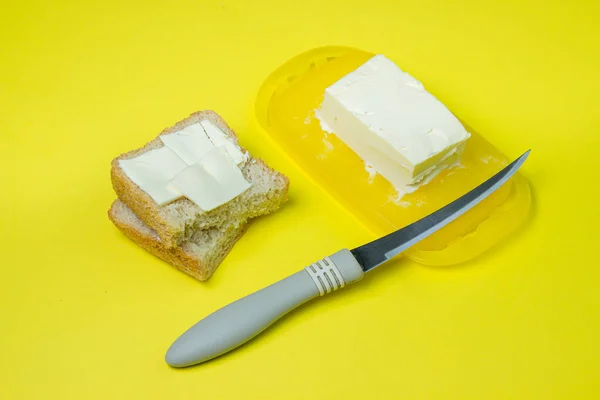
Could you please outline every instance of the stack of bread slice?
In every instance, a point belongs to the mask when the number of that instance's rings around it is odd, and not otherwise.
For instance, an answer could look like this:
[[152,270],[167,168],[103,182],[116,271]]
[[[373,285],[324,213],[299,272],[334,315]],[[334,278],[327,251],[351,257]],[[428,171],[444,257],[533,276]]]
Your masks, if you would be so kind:
[[[112,185],[118,197],[113,203],[109,211],[109,218],[124,234],[144,249],[191,276],[202,281],[209,278],[245,231],[250,219],[276,211],[287,198],[289,180],[284,175],[272,169],[263,161],[253,157],[244,149],[240,147],[235,133],[219,115],[212,111],[199,111],[163,131],[160,135],[142,147],[118,156],[112,161],[111,170]],[[132,159],[140,155],[163,146],[162,137],[176,133],[191,125],[199,123],[206,119],[214,125],[244,153],[244,161],[239,167],[244,178],[250,184],[249,188],[229,201],[209,211],[205,211],[188,198],[182,197],[161,206],[147,193],[134,183],[124,170],[120,161]]]

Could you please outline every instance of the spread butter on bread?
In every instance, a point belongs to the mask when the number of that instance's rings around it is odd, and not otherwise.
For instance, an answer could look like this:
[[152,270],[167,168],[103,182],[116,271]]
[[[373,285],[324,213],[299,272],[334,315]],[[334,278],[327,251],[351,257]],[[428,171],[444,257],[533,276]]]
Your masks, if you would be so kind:
[[[159,136],[140,148],[118,156],[112,161],[111,170],[112,185],[118,197],[109,211],[109,218],[123,233],[143,248],[196,279],[203,280],[208,279],[244,232],[249,219],[274,212],[287,198],[289,179],[282,174],[272,169],[263,161],[253,157],[244,149],[240,147],[235,133],[219,115],[212,111],[199,111],[161,132]],[[160,165],[165,171],[155,171],[166,183],[165,188],[159,187],[159,194],[145,187],[130,169],[126,172],[131,160],[148,159],[151,153],[169,152],[169,163]],[[178,135],[195,129],[202,132],[201,127],[211,127],[224,136],[216,138],[205,129],[207,136],[218,151],[193,159],[194,155],[205,154],[192,151],[189,156],[185,147],[174,147],[176,155],[172,155],[166,146],[178,141]],[[237,183],[239,190],[228,188],[223,192],[209,174],[210,183],[205,186],[188,183],[187,187],[179,182],[204,182],[196,179],[196,168],[200,168],[199,174],[207,174],[202,165],[213,177],[228,174],[224,179]],[[218,161],[206,166],[206,160],[215,155]],[[223,204],[219,204],[219,199],[227,199]],[[186,179],[191,173],[193,180]]]

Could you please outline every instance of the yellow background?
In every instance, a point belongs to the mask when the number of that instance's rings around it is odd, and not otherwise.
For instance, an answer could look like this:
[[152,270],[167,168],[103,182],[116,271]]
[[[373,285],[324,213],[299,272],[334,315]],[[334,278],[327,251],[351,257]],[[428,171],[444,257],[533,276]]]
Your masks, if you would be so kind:
[[[0,14],[0,163],[3,185],[0,197],[0,398],[116,399],[121,398],[243,398],[565,399],[600,398],[600,282],[598,190],[600,61],[598,54],[600,7],[598,2],[528,1],[344,1],[263,2],[218,0],[182,2],[176,1],[4,2]],[[352,247],[373,238],[361,225],[304,176],[255,123],[252,104],[262,80],[285,60],[313,47],[331,44],[347,45],[389,55],[415,76],[461,117],[512,158],[527,148],[534,149],[523,171],[532,184],[534,200],[532,218],[518,234],[478,259],[455,268],[427,268],[402,259],[371,274],[361,283],[297,311],[242,349],[199,367],[173,371],[163,361],[164,352],[180,333],[205,314],[343,247]],[[174,122],[203,107],[217,110],[239,132],[242,144],[292,178],[291,201],[276,214],[256,221],[209,282],[199,283],[143,252],[122,236],[105,216],[114,195],[108,175],[111,158],[146,142]]]

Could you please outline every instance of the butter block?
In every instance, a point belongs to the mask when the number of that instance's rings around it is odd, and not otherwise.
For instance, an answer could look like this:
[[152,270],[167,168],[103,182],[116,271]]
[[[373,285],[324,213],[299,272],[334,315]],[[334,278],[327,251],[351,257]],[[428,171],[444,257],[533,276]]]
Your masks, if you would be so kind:
[[325,90],[324,98],[317,115],[324,129],[334,133],[356,153],[401,192],[411,192],[432,179],[441,171],[455,164],[458,160],[467,140],[470,136],[458,119],[417,80],[399,68],[383,55],[376,55],[354,71],[343,77]]

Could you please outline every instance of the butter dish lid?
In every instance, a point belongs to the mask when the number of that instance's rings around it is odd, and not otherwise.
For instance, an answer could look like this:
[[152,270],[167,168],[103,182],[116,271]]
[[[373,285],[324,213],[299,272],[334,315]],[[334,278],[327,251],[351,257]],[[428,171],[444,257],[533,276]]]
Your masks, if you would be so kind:
[[[369,168],[360,157],[333,134],[324,131],[315,115],[321,103],[326,88],[373,57],[373,53],[346,47],[331,46],[314,49],[296,56],[279,67],[265,80],[258,93],[255,111],[259,124],[290,156],[304,172],[325,189],[339,204],[350,212],[375,235],[380,236],[407,225],[442,207],[477,186],[507,165],[511,161],[464,121],[460,120],[471,136],[461,157],[460,165],[442,172],[430,182],[412,193],[399,197],[395,188],[386,180]],[[528,182],[521,174],[517,175],[483,202],[449,225],[405,252],[405,256],[425,265],[443,266],[456,264],[472,259],[495,245],[524,223],[530,211],[531,196]]]

